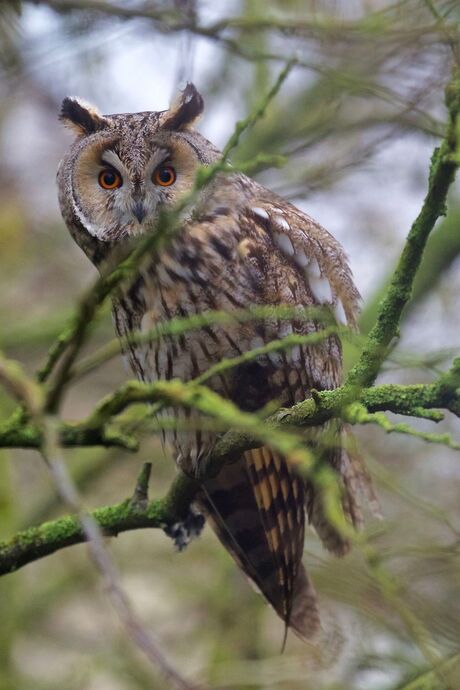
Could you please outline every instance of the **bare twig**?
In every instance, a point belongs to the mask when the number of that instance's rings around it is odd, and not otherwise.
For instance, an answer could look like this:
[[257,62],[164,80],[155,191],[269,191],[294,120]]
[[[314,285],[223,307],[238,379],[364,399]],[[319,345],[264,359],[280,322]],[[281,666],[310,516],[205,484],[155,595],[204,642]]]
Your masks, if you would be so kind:
[[410,231],[394,274],[381,305],[376,323],[370,332],[357,364],[352,368],[346,383],[351,387],[372,385],[387,354],[390,343],[397,334],[402,313],[411,296],[414,279],[422,259],[423,252],[429,236],[438,218],[446,213],[446,203],[447,193],[454,179],[458,166],[454,159],[458,144],[458,120],[460,109],[460,83],[455,76],[446,89],[446,101],[449,113],[449,121],[446,134],[439,148],[434,151],[430,172],[428,191],[421,210]]
[[[134,612],[122,587],[115,566],[104,545],[101,531],[98,524],[83,507],[77,490],[60,456],[59,441],[55,419],[46,416],[43,420],[44,430],[42,452],[53,478],[55,486],[61,498],[70,510],[75,513],[80,524],[83,538],[87,541],[91,558],[102,577],[106,590],[115,609],[123,625],[129,636],[139,649],[143,651],[154,667],[159,669],[171,687],[181,690],[198,690],[196,686],[185,680],[167,658],[150,632],[146,630]],[[146,478],[146,472],[142,477]]]

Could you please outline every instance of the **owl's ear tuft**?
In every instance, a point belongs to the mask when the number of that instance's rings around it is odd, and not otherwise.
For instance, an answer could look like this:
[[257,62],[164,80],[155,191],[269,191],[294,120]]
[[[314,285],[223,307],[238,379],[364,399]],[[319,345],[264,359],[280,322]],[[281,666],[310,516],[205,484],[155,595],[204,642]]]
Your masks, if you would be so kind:
[[108,123],[95,107],[86,103],[81,99],[66,97],[62,104],[59,118],[62,122],[79,136],[91,134],[103,128]]
[[190,128],[202,113],[204,108],[204,102],[201,95],[193,84],[188,83],[184,90],[180,93],[178,98],[171,107],[165,114],[165,120],[163,121],[162,128],[170,130],[178,130]]

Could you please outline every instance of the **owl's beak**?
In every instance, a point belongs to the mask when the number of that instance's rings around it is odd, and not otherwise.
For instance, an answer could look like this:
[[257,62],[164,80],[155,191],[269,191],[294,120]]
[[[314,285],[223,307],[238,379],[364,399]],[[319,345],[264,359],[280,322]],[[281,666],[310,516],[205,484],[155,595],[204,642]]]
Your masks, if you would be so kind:
[[133,215],[135,216],[140,224],[145,217],[146,215],[146,210],[143,203],[139,201],[137,202],[136,202],[133,208]]

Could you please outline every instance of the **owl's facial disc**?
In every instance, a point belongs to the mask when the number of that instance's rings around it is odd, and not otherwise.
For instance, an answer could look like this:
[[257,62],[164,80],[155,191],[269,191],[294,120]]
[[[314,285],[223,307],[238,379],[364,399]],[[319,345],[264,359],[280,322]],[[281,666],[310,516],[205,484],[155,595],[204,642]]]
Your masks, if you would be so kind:
[[171,154],[168,150],[160,148],[147,158],[147,162],[140,156],[138,165],[128,167],[124,165],[120,155],[113,150],[109,149],[104,151],[101,156],[100,163],[102,167],[98,175],[98,184],[105,194],[107,204],[120,221],[120,236],[137,234],[153,224],[158,214],[158,205],[172,203],[176,200],[172,189],[177,179],[177,172],[171,160]]
[[189,193],[193,185],[199,161],[192,147],[182,133],[156,132],[148,136],[142,136],[136,131],[122,137],[109,130],[96,133],[82,140],[72,173],[73,183],[74,211],[87,232],[103,242],[116,242],[149,232],[155,232],[155,227],[161,208],[167,209],[175,206],[181,197]]
[[195,156],[191,156],[190,146],[180,136],[170,133],[159,135],[149,142],[145,142],[137,156],[132,146],[126,152],[122,146],[113,146],[104,150],[100,157],[99,186],[106,199],[106,205],[110,206],[112,218],[118,218],[117,230],[110,235],[116,239],[136,235],[153,230],[161,207],[170,208],[174,206],[183,194],[187,194],[192,187],[198,162]]
[[113,243],[148,231],[154,231],[160,207],[173,207],[181,197],[192,189],[197,165],[208,164],[218,157],[218,151],[192,129],[203,108],[203,99],[193,85],[189,84],[169,110],[123,114],[103,115],[95,107],[75,98],[64,98],[60,119],[77,137],[61,164],[58,175],[61,208],[72,232],[77,238],[82,231],[100,241]]
[[163,148],[149,149],[146,145],[137,155],[133,146],[129,147],[129,157],[119,141],[105,139],[96,146],[92,145],[83,148],[76,161],[76,169],[74,173],[74,185],[75,207],[82,224],[90,234],[103,241],[118,241],[153,229],[158,215],[159,205],[172,205],[175,201],[174,187],[178,176],[169,151]]

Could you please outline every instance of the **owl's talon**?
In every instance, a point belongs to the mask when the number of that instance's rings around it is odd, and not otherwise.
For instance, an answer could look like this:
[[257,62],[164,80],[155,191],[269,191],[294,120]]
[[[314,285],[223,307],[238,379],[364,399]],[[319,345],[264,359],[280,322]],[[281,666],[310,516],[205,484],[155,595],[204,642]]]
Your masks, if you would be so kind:
[[175,547],[179,551],[183,551],[193,538],[200,536],[205,523],[205,519],[203,515],[190,509],[189,513],[184,520],[165,527],[164,531],[166,535],[173,539]]

